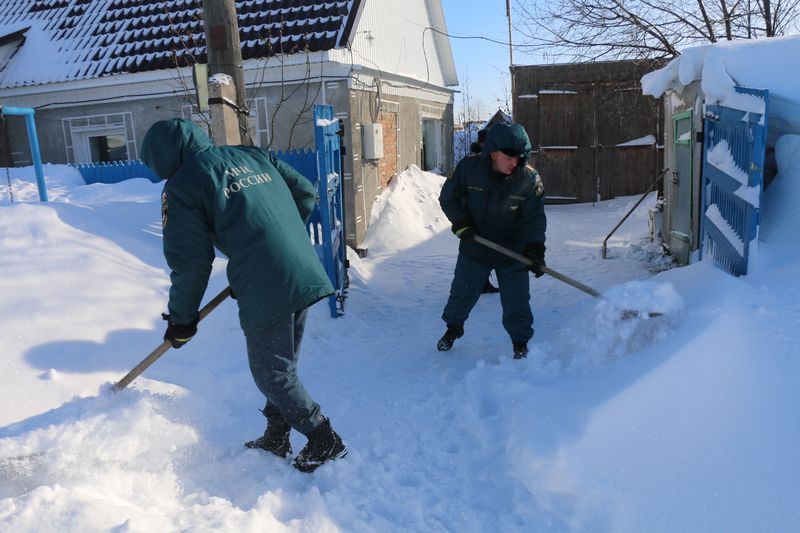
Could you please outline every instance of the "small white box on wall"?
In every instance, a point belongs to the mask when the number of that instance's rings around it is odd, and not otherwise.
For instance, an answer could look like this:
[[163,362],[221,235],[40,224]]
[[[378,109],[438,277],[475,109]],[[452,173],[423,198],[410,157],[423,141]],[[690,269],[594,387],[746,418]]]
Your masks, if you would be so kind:
[[381,159],[384,155],[383,142],[383,124],[363,124],[362,133],[363,158],[369,160]]

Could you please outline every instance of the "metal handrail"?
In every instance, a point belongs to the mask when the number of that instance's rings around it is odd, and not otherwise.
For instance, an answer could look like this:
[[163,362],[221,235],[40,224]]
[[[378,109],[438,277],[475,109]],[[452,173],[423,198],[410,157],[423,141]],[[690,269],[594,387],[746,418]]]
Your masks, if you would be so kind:
[[663,178],[663,177],[669,169],[668,168],[664,168],[642,196],[632,207],[622,219],[611,231],[604,240],[602,246],[602,258],[606,260],[607,248],[607,241],[626,220],[632,213],[643,201],[647,196]]

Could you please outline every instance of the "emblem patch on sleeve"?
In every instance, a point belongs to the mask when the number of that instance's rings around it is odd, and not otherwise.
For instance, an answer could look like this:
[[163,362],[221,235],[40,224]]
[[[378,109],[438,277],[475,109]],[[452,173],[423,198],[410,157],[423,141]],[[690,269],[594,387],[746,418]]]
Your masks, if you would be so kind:
[[168,218],[167,213],[168,212],[167,197],[166,192],[162,192],[161,205],[161,213],[162,229],[166,227]]
[[537,174],[535,181],[535,191],[537,196],[542,197],[544,194],[544,185],[543,181],[539,175]]

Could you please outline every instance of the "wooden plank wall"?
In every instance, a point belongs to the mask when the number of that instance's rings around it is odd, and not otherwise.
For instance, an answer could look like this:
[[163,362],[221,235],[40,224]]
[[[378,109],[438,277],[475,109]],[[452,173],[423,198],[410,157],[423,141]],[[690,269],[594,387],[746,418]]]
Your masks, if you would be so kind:
[[[643,193],[656,176],[662,164],[661,148],[663,141],[661,101],[642,95],[639,83],[642,75],[661,66],[662,62],[647,62],[618,61],[600,63],[535,66],[514,66],[513,73],[515,78],[514,119],[525,127],[534,148],[533,162],[544,179],[548,199],[552,202],[585,202]],[[627,146],[617,146],[650,135],[656,140],[655,144]]]

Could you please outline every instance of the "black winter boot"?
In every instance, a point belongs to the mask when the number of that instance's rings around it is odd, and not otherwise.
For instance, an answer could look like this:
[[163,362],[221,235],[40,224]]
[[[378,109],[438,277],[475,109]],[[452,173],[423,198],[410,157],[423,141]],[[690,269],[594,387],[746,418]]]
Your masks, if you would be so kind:
[[514,354],[514,359],[522,359],[527,357],[528,351],[527,342],[516,341],[512,341]]
[[455,340],[463,336],[464,332],[463,326],[459,325],[448,325],[445,333],[437,343],[437,349],[440,351],[447,351],[451,349]]
[[284,420],[277,420],[273,418],[268,420],[267,428],[263,436],[251,441],[245,443],[246,448],[258,448],[270,452],[279,457],[284,458],[291,456],[292,452],[290,441],[290,436],[291,426]]
[[345,457],[348,451],[340,436],[332,429],[329,419],[326,418],[322,424],[318,428],[307,434],[308,442],[299,455],[295,458],[294,463],[295,468],[306,473],[311,473],[327,461]]

